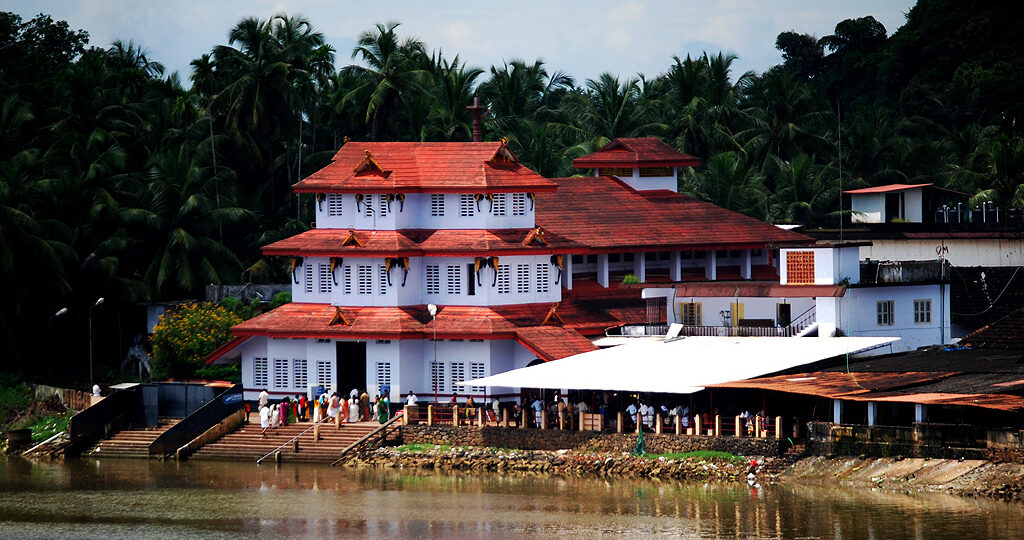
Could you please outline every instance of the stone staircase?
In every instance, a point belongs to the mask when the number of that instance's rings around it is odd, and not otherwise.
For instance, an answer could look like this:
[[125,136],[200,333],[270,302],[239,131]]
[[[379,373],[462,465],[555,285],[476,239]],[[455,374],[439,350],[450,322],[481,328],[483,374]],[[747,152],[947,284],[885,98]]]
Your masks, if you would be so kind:
[[118,457],[149,458],[149,445],[161,434],[180,420],[176,418],[160,418],[156,427],[151,429],[133,429],[120,431],[110,438],[102,440],[86,455],[90,457]]
[[[309,428],[312,424],[308,422],[295,423],[273,429],[268,429],[265,438],[261,436],[261,429],[258,422],[244,425],[240,429],[204,446],[194,453],[189,459],[212,459],[254,462]],[[301,436],[298,441],[300,451],[295,453],[294,442],[280,448],[281,462],[330,463],[336,460],[345,448],[382,426],[375,421],[344,424],[338,430],[333,423],[320,425],[320,441],[313,441],[313,429]],[[273,462],[275,456],[269,456],[263,463]]]

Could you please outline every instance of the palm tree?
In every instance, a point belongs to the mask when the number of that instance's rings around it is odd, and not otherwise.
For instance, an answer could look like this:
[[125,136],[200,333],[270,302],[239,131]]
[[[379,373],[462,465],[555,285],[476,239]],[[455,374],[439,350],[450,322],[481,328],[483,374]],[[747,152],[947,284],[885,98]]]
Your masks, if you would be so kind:
[[833,206],[838,200],[839,188],[835,170],[830,167],[820,167],[815,165],[813,159],[809,156],[801,154],[789,162],[783,161],[777,157],[772,158],[776,174],[774,199],[779,208],[776,218],[792,223],[814,223],[827,215],[834,214]]
[[345,100],[360,98],[360,102],[365,101],[365,121],[371,125],[370,138],[376,141],[384,133],[387,117],[398,108],[405,92],[424,92],[423,87],[429,83],[432,74],[425,67],[429,61],[422,42],[413,38],[400,41],[395,31],[400,23],[393,22],[385,24],[377,24],[374,29],[360,33],[352,53],[353,60],[358,57],[367,66],[351,65],[342,70],[346,76],[354,76],[360,80],[360,85],[346,95]]
[[747,161],[746,156],[740,152],[729,151],[713,155],[704,165],[700,171],[688,169],[685,177],[681,179],[685,192],[725,208],[763,219],[767,218],[771,212],[771,202],[762,185],[762,176],[758,169]]
[[582,119],[592,135],[605,137],[610,139],[654,134],[666,130],[667,125],[650,121],[647,104],[640,99],[639,79],[628,79],[620,84],[618,77],[604,72],[597,80],[587,80],[589,102]]
[[472,116],[467,107],[472,105],[475,81],[484,73],[480,68],[468,68],[457,56],[450,62],[439,53],[437,58],[432,58],[435,84],[433,94],[434,98],[429,117],[430,123],[424,140],[437,140],[446,141],[469,140],[472,135]]

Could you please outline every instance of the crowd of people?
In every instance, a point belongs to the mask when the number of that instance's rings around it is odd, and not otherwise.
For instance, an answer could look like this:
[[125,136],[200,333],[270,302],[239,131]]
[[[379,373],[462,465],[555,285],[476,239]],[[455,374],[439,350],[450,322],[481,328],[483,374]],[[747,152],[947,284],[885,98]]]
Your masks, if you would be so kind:
[[390,402],[387,395],[382,396],[378,395],[371,401],[367,391],[360,392],[356,389],[352,389],[348,396],[339,396],[337,392],[333,392],[329,395],[325,392],[311,400],[305,395],[296,395],[294,399],[289,396],[284,397],[281,401],[271,404],[269,392],[265,388],[259,395],[257,405],[262,430],[261,435],[265,437],[268,430],[273,430],[292,422],[330,422],[349,423],[370,421],[375,419],[383,424],[390,418]]

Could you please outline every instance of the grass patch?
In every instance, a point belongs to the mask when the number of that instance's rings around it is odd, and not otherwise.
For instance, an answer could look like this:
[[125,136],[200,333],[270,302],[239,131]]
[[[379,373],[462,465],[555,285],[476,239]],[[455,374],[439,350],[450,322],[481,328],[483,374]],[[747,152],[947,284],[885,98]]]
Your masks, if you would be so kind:
[[677,453],[645,454],[645,457],[656,459],[662,457],[666,459],[716,459],[723,460],[738,464],[747,462],[745,458],[726,452],[706,450],[698,450],[689,452]]
[[72,410],[69,410],[64,413],[44,416],[35,418],[18,427],[31,429],[32,433],[32,440],[36,442],[41,442],[60,432],[66,432],[71,418],[76,412]]
[[29,406],[33,402],[32,389],[26,385],[19,384],[11,386],[0,386],[0,425],[10,421],[21,411]]
[[451,451],[451,445],[439,445],[420,443],[411,443],[413,444],[408,444],[397,447],[397,451],[405,453],[427,453],[437,451],[444,453]]

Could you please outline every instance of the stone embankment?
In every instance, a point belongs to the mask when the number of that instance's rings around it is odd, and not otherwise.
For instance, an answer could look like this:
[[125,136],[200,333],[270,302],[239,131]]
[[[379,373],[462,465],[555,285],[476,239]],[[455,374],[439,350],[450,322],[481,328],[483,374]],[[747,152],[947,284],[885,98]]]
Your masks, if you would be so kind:
[[[749,464],[744,460],[717,458],[692,457],[677,459],[665,458],[635,457],[625,453],[595,453],[566,450],[551,451],[541,450],[517,450],[469,447],[459,448],[438,447],[422,451],[405,451],[395,448],[383,448],[354,457],[345,463],[348,467],[361,467],[411,469],[446,471],[490,472],[502,474],[545,474],[567,476],[623,477],[667,479],[690,481],[746,481]],[[782,458],[767,458],[767,463],[759,462],[759,473],[766,475],[758,481],[769,478],[773,463]]]

